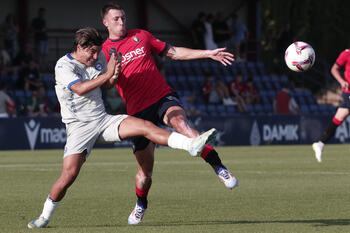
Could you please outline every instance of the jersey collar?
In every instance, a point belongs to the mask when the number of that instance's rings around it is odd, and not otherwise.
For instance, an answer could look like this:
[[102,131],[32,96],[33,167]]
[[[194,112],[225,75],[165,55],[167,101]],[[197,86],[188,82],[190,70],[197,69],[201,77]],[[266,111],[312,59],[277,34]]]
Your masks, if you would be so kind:
[[127,37],[127,32],[122,38],[113,40],[114,39],[107,38],[112,42],[118,42],[122,40]]
[[66,56],[71,60],[75,60],[71,55],[71,53],[67,53]]

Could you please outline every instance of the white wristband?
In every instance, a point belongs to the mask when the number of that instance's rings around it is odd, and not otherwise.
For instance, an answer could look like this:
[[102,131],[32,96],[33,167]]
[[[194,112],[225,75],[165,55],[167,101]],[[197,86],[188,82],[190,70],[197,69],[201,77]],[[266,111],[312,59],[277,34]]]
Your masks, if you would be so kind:
[[118,74],[117,76],[116,74],[112,76],[113,79],[117,79],[118,78]]

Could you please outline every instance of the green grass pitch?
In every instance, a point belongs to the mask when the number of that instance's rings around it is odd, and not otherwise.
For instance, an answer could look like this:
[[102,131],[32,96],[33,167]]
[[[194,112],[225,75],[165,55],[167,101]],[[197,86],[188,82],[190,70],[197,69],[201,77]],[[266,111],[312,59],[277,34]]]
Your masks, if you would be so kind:
[[269,233],[280,232],[350,232],[350,154],[349,145],[327,145],[324,152],[324,162],[320,164],[314,158],[311,146],[272,146],[250,147],[218,147],[217,149],[224,163],[240,181],[239,187],[233,190],[226,190],[212,170],[201,158],[193,158],[183,151],[162,148],[156,150],[156,160],[153,177],[153,184],[149,196],[149,206],[141,226],[127,226],[127,218],[135,203],[134,180],[136,169],[136,163],[130,149],[95,149],[86,162],[78,178],[69,191],[57,210],[47,229],[27,229],[27,223],[37,217],[41,213],[42,207],[51,185],[60,174],[63,150],[20,151],[0,151],[0,232],[51,232],[60,233],[89,232],[172,233],[265,232]]

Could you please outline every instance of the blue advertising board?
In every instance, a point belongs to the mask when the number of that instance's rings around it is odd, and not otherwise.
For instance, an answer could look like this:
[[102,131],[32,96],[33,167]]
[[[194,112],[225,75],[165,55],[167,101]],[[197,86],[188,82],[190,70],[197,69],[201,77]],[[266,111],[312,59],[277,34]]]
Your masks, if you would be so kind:
[[[211,117],[213,116],[192,118],[191,121],[194,127],[200,131],[204,131],[214,127],[218,130],[218,134],[214,144],[220,146],[243,145],[251,145],[255,146],[262,145],[305,144],[310,144],[318,139],[331,120],[333,116],[302,116],[298,115],[280,116],[275,115],[267,116],[248,116],[222,117]],[[35,118],[23,118],[18,118],[0,119],[0,150],[11,150],[15,149],[22,150],[28,149],[32,150],[37,149],[63,149],[65,144],[66,138],[65,126],[59,117]],[[339,126],[334,137],[329,143],[350,143],[350,119],[348,119],[340,126]],[[98,147],[127,147],[131,146],[131,142],[127,140],[120,143],[98,145]]]

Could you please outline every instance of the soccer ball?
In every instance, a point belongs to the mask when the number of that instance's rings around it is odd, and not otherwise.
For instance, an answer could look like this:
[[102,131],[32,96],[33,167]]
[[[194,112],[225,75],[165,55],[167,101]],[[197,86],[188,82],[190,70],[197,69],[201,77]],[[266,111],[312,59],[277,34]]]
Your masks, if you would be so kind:
[[285,54],[285,60],[286,64],[292,71],[301,72],[309,70],[313,65],[315,61],[315,53],[312,47],[308,44],[304,42],[299,41],[293,43],[286,49]]

